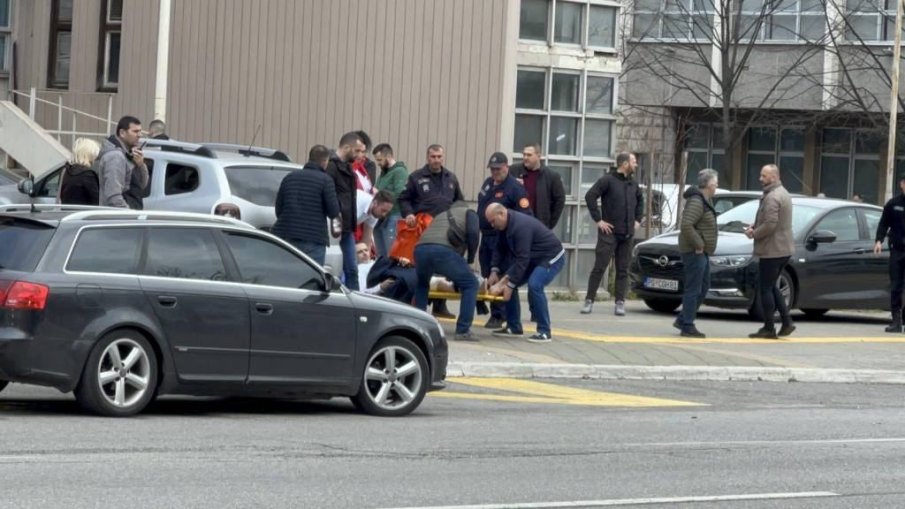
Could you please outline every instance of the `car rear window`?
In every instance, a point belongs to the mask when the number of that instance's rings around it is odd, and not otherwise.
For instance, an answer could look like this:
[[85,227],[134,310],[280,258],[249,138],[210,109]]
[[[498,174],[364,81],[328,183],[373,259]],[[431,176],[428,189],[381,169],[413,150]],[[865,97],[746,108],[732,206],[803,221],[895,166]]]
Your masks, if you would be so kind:
[[254,204],[264,206],[274,206],[278,190],[283,178],[293,169],[269,167],[237,166],[225,167],[225,172],[232,194]]
[[0,218],[0,269],[30,272],[34,270],[55,232],[55,228],[42,223],[6,217],[8,218]]

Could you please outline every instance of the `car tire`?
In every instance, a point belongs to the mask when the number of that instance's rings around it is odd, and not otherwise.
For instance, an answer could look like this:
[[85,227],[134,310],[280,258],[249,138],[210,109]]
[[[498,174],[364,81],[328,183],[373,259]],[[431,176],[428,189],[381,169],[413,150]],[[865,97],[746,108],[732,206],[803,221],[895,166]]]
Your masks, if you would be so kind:
[[[781,289],[786,295],[786,302],[791,312],[794,305],[797,290],[793,279],[791,275],[787,270],[783,270],[777,282]],[[762,322],[764,318],[759,301],[759,296],[755,296],[751,306],[748,310],[748,315],[752,320]]]
[[829,310],[824,308],[809,308],[805,309],[801,309],[807,318],[812,319],[818,319],[824,316]]
[[8,386],[9,382],[7,381],[0,380],[0,392],[1,392]]
[[125,417],[137,414],[147,406],[156,394],[158,368],[155,353],[147,339],[136,331],[123,329],[110,332],[96,343],[87,360],[80,380],[75,392],[78,403],[88,411],[104,416]]
[[397,417],[409,414],[419,406],[425,396],[430,379],[430,370],[423,352],[411,341],[405,338],[392,336],[381,339],[372,350],[365,364],[358,393],[351,398],[357,408],[370,415],[389,417]]
[[651,310],[662,313],[669,313],[673,312],[681,305],[681,301],[677,300],[654,298],[644,299],[644,302]]

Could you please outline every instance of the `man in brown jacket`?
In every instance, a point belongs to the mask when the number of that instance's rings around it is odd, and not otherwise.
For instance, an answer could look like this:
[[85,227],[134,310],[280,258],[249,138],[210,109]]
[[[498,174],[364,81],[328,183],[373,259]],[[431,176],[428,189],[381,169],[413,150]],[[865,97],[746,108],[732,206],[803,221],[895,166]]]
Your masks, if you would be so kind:
[[682,260],[684,276],[684,289],[681,312],[673,326],[681,330],[681,336],[686,337],[705,338],[704,334],[699,331],[694,324],[695,316],[709,289],[710,283],[710,256],[714,253],[717,243],[717,235],[716,212],[712,205],[712,199],[718,187],[718,173],[712,169],[704,169],[699,172],[697,186],[691,187],[684,192],[685,204],[679,237],[679,249]]
[[[789,336],[795,329],[790,317],[789,309],[777,285],[777,281],[794,251],[794,242],[792,230],[792,202],[789,194],[782,185],[779,168],[774,163],[761,168],[760,179],[764,191],[756,217],[754,225],[746,229],[746,235],[754,240],[754,256],[759,259],[759,288],[758,297],[764,319],[764,326],[754,333],[748,335],[752,338],[777,339],[777,336]],[[778,307],[781,316],[782,326],[779,332],[775,330],[774,315]]]

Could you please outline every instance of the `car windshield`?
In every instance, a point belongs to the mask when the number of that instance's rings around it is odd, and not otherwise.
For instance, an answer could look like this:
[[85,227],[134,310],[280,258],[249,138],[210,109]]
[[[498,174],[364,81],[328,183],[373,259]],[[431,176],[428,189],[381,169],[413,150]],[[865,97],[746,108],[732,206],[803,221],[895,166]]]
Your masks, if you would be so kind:
[[8,171],[9,170],[0,169],[0,185],[10,185],[17,184],[22,178],[13,173]]
[[[718,231],[738,233],[743,233],[747,227],[753,224],[756,216],[760,201],[755,199],[741,204],[721,214],[717,218]],[[814,207],[795,204],[793,208],[792,223],[793,233],[796,237],[804,227],[805,228],[821,209]]]
[[279,187],[284,177],[292,170],[291,168],[275,167],[231,166],[224,169],[232,194],[257,205],[266,206],[274,206]]

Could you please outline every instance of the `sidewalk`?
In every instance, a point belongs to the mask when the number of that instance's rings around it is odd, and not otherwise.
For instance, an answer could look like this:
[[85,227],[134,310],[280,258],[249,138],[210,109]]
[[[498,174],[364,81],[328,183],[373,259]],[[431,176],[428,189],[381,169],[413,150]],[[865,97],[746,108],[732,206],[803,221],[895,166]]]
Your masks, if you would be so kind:
[[[465,376],[691,380],[742,380],[905,383],[905,334],[887,334],[883,332],[887,317],[886,313],[833,312],[818,320],[809,320],[799,313],[793,314],[798,330],[786,340],[752,340],[746,336],[760,325],[748,320],[744,312],[704,308],[697,322],[698,327],[709,335],[706,339],[681,338],[671,326],[674,316],[652,312],[640,301],[628,301],[626,317],[614,317],[612,301],[598,302],[592,315],[580,315],[578,302],[550,302],[554,342],[534,345],[524,339],[496,338],[483,325],[487,316],[476,316],[473,331],[481,341],[475,343],[450,341],[449,376]],[[441,320],[451,340],[455,320]],[[526,324],[526,334],[534,325]],[[453,302],[449,307],[456,312]]]

